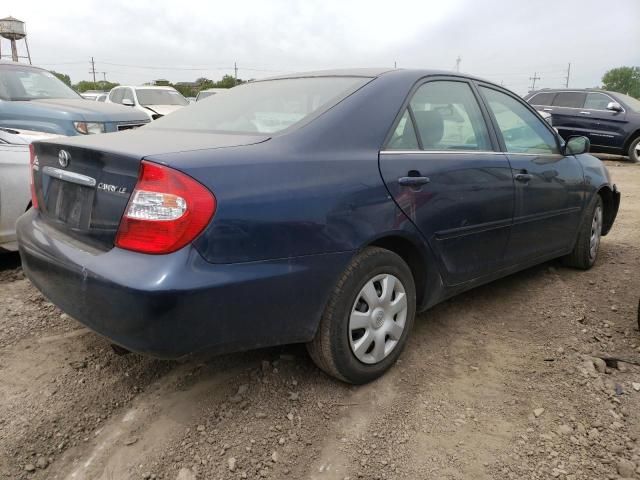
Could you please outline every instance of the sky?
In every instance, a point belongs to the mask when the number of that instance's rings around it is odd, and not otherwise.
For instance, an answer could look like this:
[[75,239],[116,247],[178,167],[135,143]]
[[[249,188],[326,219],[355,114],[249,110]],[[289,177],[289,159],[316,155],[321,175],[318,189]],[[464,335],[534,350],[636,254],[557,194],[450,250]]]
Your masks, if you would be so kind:
[[[598,86],[607,69],[625,65],[640,67],[640,0],[417,0],[250,0],[232,1],[100,0],[3,0],[0,5],[0,17],[11,15],[25,22],[33,64],[70,75],[73,82],[91,79],[90,60],[94,58],[98,78],[135,85],[161,78],[177,81],[192,81],[199,77],[218,79],[225,74],[234,74],[234,63],[241,79],[259,78],[291,72],[348,67],[379,67],[455,69],[458,57],[460,70],[502,84],[520,94],[526,93],[532,85],[531,77],[537,76],[536,88],[564,86],[569,62],[571,66],[569,85],[576,88]],[[7,40],[2,41],[2,55],[9,53]]]

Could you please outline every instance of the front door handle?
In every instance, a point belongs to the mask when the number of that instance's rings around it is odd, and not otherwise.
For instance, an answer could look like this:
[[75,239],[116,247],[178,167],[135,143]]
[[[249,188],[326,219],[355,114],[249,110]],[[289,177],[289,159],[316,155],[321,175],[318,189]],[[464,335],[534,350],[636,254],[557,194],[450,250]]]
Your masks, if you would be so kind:
[[523,182],[523,183],[528,182],[531,180],[532,180],[533,176],[531,174],[525,173],[519,173],[514,176],[514,177],[516,181]]
[[430,183],[430,178],[423,176],[407,176],[405,177],[400,177],[398,180],[399,185],[403,186],[407,186],[414,187],[420,186]]
[[543,108],[543,110],[549,112],[553,111],[553,109],[551,108]]
[[578,113],[585,115],[591,115],[591,112],[587,111],[581,111]]

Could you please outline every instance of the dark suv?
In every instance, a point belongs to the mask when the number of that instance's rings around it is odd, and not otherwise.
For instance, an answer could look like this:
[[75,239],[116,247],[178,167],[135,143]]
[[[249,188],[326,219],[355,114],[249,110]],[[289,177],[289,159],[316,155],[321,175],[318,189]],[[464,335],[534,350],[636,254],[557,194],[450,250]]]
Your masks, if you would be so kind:
[[581,135],[589,137],[591,144],[591,151],[595,152],[627,155],[633,163],[640,161],[640,101],[627,95],[609,91],[590,89],[586,90],[570,89],[545,89],[527,94],[524,98],[538,110],[552,114],[552,124],[566,141],[571,136]]

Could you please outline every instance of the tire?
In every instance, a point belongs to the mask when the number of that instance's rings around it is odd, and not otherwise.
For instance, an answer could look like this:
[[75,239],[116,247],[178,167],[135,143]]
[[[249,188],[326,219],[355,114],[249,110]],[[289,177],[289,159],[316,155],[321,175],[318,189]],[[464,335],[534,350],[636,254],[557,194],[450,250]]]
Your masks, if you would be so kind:
[[[400,256],[382,248],[368,247],[353,259],[338,281],[331,294],[315,337],[307,346],[309,354],[318,367],[328,374],[348,383],[363,384],[378,378],[394,364],[402,352],[414,323],[416,304],[415,283],[410,269]],[[402,298],[406,300],[402,310]]]
[[582,224],[578,233],[578,237],[573,250],[564,260],[566,265],[576,268],[586,270],[591,268],[595,264],[600,243],[604,212],[602,198],[597,193]]
[[627,154],[631,162],[632,163],[636,163],[640,162],[640,136],[639,136],[633,140],[630,145]]

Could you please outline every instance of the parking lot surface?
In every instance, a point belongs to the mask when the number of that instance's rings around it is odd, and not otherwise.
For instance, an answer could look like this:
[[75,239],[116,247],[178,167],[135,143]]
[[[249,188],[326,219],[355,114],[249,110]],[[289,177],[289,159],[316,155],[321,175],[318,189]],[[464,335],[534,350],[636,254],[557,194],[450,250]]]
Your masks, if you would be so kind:
[[233,479],[237,478],[350,479],[576,479],[637,478],[640,465],[640,365],[640,336],[636,319],[640,289],[640,166],[613,160],[606,162],[623,195],[620,212],[611,234],[604,238],[596,267],[586,272],[566,268],[558,261],[547,263],[451,299],[420,316],[400,362],[381,379],[363,387],[348,386],[327,377],[313,366],[301,345],[215,357],[201,357],[170,363],[136,355],[116,356],[108,341],[89,331],[52,305],[25,279],[16,256],[2,255],[0,264],[0,478],[67,479]]

